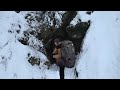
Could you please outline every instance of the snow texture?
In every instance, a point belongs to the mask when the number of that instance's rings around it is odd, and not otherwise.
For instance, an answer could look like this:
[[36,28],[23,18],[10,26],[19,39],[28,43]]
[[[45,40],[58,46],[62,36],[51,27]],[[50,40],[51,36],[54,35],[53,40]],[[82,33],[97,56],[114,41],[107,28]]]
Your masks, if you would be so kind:
[[[46,61],[48,61],[45,55],[30,47],[22,44],[18,41],[18,38],[23,36],[23,31],[27,30],[29,27],[28,28],[27,23],[24,17],[27,12],[24,11],[24,12],[17,13],[13,11],[1,11],[0,14],[0,49],[0,78],[3,79],[59,79],[59,72],[57,66],[54,65],[54,68],[48,69],[47,68],[46,64],[45,66],[44,63]],[[41,62],[39,66],[33,66],[28,62],[28,58],[27,56],[29,52],[32,56],[39,57],[41,61]],[[19,34],[15,31],[20,30],[20,32]]]
[[[65,68],[65,79],[109,79],[116,79],[120,78],[120,70],[119,72],[120,66],[120,46],[120,41],[119,37],[120,31],[120,12],[118,11],[95,11],[90,15],[86,14],[86,11],[78,11],[78,13],[71,23],[71,24],[76,25],[76,24],[79,20],[77,19],[81,19],[82,23],[86,21],[91,20],[91,25],[87,32],[86,36],[83,43],[82,52],[81,51],[79,56],[78,54],[76,61],[76,64],[74,68]],[[19,13],[14,12],[16,11],[0,11],[0,79],[59,79],[59,67],[57,67],[54,63],[48,70],[48,67],[43,63],[47,61],[49,61],[48,60],[44,54],[29,46],[24,45],[18,41],[18,38],[23,37],[23,31],[27,30],[29,27],[25,18],[24,18],[28,11],[22,11]],[[37,65],[33,66],[28,62],[28,53],[30,53],[32,57],[33,56],[40,58],[40,64],[38,67]],[[56,14],[56,19],[57,17],[60,23],[61,17]],[[75,76],[75,67],[78,73],[78,77]],[[32,39],[28,42],[32,42],[30,41],[35,39],[34,38],[30,38]],[[37,39],[33,42],[38,43]],[[20,31],[19,33],[16,31]]]
[[120,78],[120,70],[119,72],[120,66],[119,67],[120,61],[120,47],[119,49],[120,44],[120,40],[119,36],[120,32],[120,12],[116,11],[96,11],[92,13],[89,18],[83,18],[83,20],[88,19],[90,19],[92,23],[88,31],[84,40],[83,48],[83,52],[81,52],[81,54],[79,58],[79,60],[76,67],[79,74],[79,78],[82,79],[116,79]]

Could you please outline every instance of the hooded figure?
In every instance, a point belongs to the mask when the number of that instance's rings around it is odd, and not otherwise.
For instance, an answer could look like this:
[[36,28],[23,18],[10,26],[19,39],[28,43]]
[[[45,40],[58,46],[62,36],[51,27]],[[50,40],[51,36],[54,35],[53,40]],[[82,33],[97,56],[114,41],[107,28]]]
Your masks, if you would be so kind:
[[57,59],[56,60],[56,63],[59,65],[60,64],[62,60],[61,47],[61,40],[58,38],[57,37],[54,41],[54,45],[55,45],[53,52],[53,58]]

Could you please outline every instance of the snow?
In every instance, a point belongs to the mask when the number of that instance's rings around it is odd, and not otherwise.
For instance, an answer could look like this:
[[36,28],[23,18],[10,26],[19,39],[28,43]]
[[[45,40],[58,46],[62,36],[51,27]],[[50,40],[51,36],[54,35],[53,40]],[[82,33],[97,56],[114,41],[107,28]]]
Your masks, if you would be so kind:
[[[47,66],[45,65],[44,64],[45,61],[48,61],[45,55],[42,53],[34,49],[33,48],[22,44],[17,40],[18,38],[23,36],[23,31],[27,30],[29,27],[28,28],[27,23],[24,17],[27,12],[24,11],[24,12],[17,13],[13,11],[1,11],[0,14],[0,48],[0,78],[3,79],[45,79],[49,78],[49,79],[53,78],[55,79],[59,79],[58,67],[57,69],[47,69]],[[39,57],[41,61],[40,65],[38,67],[37,65],[33,66],[28,62],[28,58],[27,56],[29,52],[32,56]],[[16,30],[20,30],[20,34],[17,34]],[[54,68],[58,66],[54,65]],[[10,29],[11,33],[9,31]],[[18,26],[20,25],[21,27]]]
[[[71,24],[75,25],[78,21],[79,18],[83,22],[87,22],[85,21],[91,20],[91,25],[87,32],[85,39],[84,37],[83,48],[82,46],[83,52],[80,52],[80,55],[77,56],[76,63],[75,67],[69,68],[65,68],[65,79],[113,79],[119,79],[120,77],[120,70],[119,72],[120,66],[120,52],[119,54],[120,48],[120,41],[119,37],[120,31],[120,12],[118,11],[95,11],[90,15],[86,14],[86,11],[78,11],[78,13],[71,23]],[[24,45],[18,41],[18,38],[23,36],[23,31],[27,30],[29,27],[25,18],[23,17],[30,11],[22,11],[19,13],[17,13],[13,11],[1,11],[0,14],[0,79],[59,79],[59,67],[54,64],[48,69],[48,67],[43,63],[49,60],[47,58],[42,52],[37,51],[36,49],[29,46]],[[28,61],[28,53],[30,53],[32,57],[33,56],[40,58],[40,65],[38,66],[36,65],[32,66]],[[31,42],[34,40],[34,44],[40,42],[34,38],[30,37],[32,38],[28,41]],[[76,67],[76,69],[78,73],[78,77],[76,78],[75,73],[75,69]],[[20,31],[19,35],[16,31],[17,30],[21,30]],[[57,17],[59,15],[55,14],[57,15],[56,18],[60,19],[60,17]]]
[[86,11],[77,11],[77,15],[75,17],[71,22],[70,24],[74,25],[74,26],[79,22],[81,22],[79,21],[80,19],[82,23],[83,22],[88,22],[86,21],[90,20],[91,15],[86,14]]
[[119,68],[120,68],[119,64],[120,60],[120,53],[119,55],[120,47],[119,49],[120,41],[119,37],[120,31],[120,12],[116,11],[117,12],[113,11],[96,11],[92,13],[89,19],[92,21],[91,25],[84,40],[83,49],[83,51],[80,56],[79,60],[77,64],[77,70],[79,73],[79,78],[90,79],[113,79],[120,78],[120,73]]

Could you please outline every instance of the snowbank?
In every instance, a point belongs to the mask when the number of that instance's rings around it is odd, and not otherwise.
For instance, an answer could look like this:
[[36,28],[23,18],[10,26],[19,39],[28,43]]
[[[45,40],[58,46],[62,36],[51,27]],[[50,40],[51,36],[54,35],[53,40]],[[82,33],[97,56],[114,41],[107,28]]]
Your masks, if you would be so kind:
[[92,22],[85,39],[84,40],[83,48],[83,52],[81,53],[80,58],[77,64],[77,70],[79,73],[79,78],[92,79],[100,79],[98,78],[105,79],[109,78],[111,79],[120,78],[120,70],[119,72],[120,66],[119,67],[120,61],[120,47],[119,49],[120,44],[120,40],[119,36],[120,32],[120,12],[116,11],[117,12],[113,11],[96,11],[92,13],[89,18]]
[[[20,43],[17,39],[23,35],[23,31],[27,30],[28,28],[27,23],[24,17],[27,12],[23,12],[17,13],[13,11],[1,11],[0,14],[0,78],[3,79],[48,79],[46,78],[53,79],[59,79],[59,74],[58,69],[51,69],[47,69],[46,65],[43,64],[47,59],[45,55],[40,52],[39,52],[28,46],[26,46]],[[27,56],[29,52],[32,56],[34,56],[39,57],[41,61],[40,66],[33,66],[28,62],[28,58]],[[17,30],[20,30],[19,34],[18,32],[17,34]],[[57,68],[57,66],[53,66],[55,67]]]

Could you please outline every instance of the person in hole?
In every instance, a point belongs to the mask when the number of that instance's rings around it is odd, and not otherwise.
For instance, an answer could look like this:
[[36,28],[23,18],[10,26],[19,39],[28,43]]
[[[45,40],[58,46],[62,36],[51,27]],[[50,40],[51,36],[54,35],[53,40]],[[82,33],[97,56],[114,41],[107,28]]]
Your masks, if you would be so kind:
[[62,38],[58,38],[54,39],[54,48],[52,49],[54,49],[52,53],[53,55],[54,60],[55,58],[56,64],[60,67],[59,71],[60,69],[59,73],[60,71],[59,75],[60,73],[60,79],[64,79],[64,68],[66,67],[64,67],[62,55],[61,50],[62,42]]
[[60,64],[62,60],[61,56],[62,58],[61,49],[61,40],[58,38],[57,37],[54,41],[54,49],[52,53],[53,54],[53,58],[55,58],[57,66],[58,65],[60,65]]
[[56,64],[59,66],[67,67],[70,68],[74,67],[75,63],[75,51],[74,46],[72,42],[67,40],[63,40],[59,38],[55,38],[53,43],[54,45],[52,54],[54,59],[55,59]]

